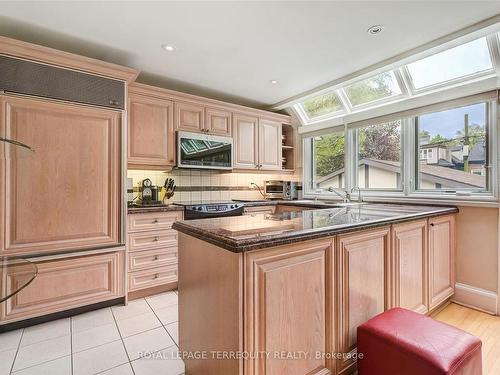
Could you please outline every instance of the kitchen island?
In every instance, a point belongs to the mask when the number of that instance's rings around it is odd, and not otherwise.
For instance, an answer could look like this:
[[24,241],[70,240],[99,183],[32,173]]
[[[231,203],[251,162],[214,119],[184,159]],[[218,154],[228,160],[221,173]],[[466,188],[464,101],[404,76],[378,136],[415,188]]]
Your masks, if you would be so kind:
[[179,345],[186,364],[186,375],[317,375],[354,373],[356,366],[356,327],[371,317],[391,307],[401,306],[426,314],[445,304],[454,293],[454,218],[457,208],[407,205],[363,204],[343,207],[299,207],[275,214],[258,213],[244,216],[175,222],[173,228],[179,231]]

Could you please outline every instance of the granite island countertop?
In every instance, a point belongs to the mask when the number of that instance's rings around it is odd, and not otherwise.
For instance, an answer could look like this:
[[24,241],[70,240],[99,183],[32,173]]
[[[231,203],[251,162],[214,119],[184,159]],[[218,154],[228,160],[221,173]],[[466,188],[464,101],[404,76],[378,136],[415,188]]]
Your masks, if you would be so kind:
[[233,252],[242,252],[269,247],[287,244],[366,229],[423,218],[450,214],[458,212],[458,208],[453,207],[387,204],[364,204],[347,207],[330,207],[314,209],[293,211],[275,214],[253,214],[249,215],[196,220],[188,220],[176,221],[173,225],[173,229],[200,239]]

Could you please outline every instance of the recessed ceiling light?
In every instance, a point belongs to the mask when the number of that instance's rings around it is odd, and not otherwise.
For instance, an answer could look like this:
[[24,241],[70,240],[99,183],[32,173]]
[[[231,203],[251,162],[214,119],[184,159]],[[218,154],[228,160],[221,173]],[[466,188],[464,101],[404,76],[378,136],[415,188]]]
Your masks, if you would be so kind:
[[165,44],[161,46],[163,47],[162,48],[166,51],[171,52],[175,51],[176,48],[173,45]]
[[276,80],[270,80],[269,82],[272,84],[276,84],[279,82]]
[[374,25],[370,27],[367,30],[368,33],[374,35],[381,33],[383,30],[383,26],[381,25]]

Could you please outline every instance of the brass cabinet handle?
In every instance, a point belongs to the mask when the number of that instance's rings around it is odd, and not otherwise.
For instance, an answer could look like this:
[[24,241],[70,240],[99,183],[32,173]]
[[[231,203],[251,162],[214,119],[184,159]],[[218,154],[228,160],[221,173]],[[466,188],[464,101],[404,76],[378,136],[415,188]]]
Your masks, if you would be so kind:
[[153,224],[155,224],[159,222],[159,221],[156,217],[153,221]]
[[153,241],[156,242],[160,241],[159,240],[159,237],[155,237]]
[[157,254],[154,258],[155,262],[157,260],[159,260],[159,256]]
[[154,277],[154,279],[158,279],[159,278],[159,274],[155,274]]

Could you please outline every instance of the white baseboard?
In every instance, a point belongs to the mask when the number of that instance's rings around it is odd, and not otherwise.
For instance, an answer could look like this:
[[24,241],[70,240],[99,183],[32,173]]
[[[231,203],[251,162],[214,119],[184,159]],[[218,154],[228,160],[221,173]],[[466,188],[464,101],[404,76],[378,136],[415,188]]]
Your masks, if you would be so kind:
[[455,293],[453,297],[452,296],[452,301],[462,305],[476,309],[490,314],[497,315],[497,301],[498,295],[493,292],[465,284],[459,283],[455,283]]

